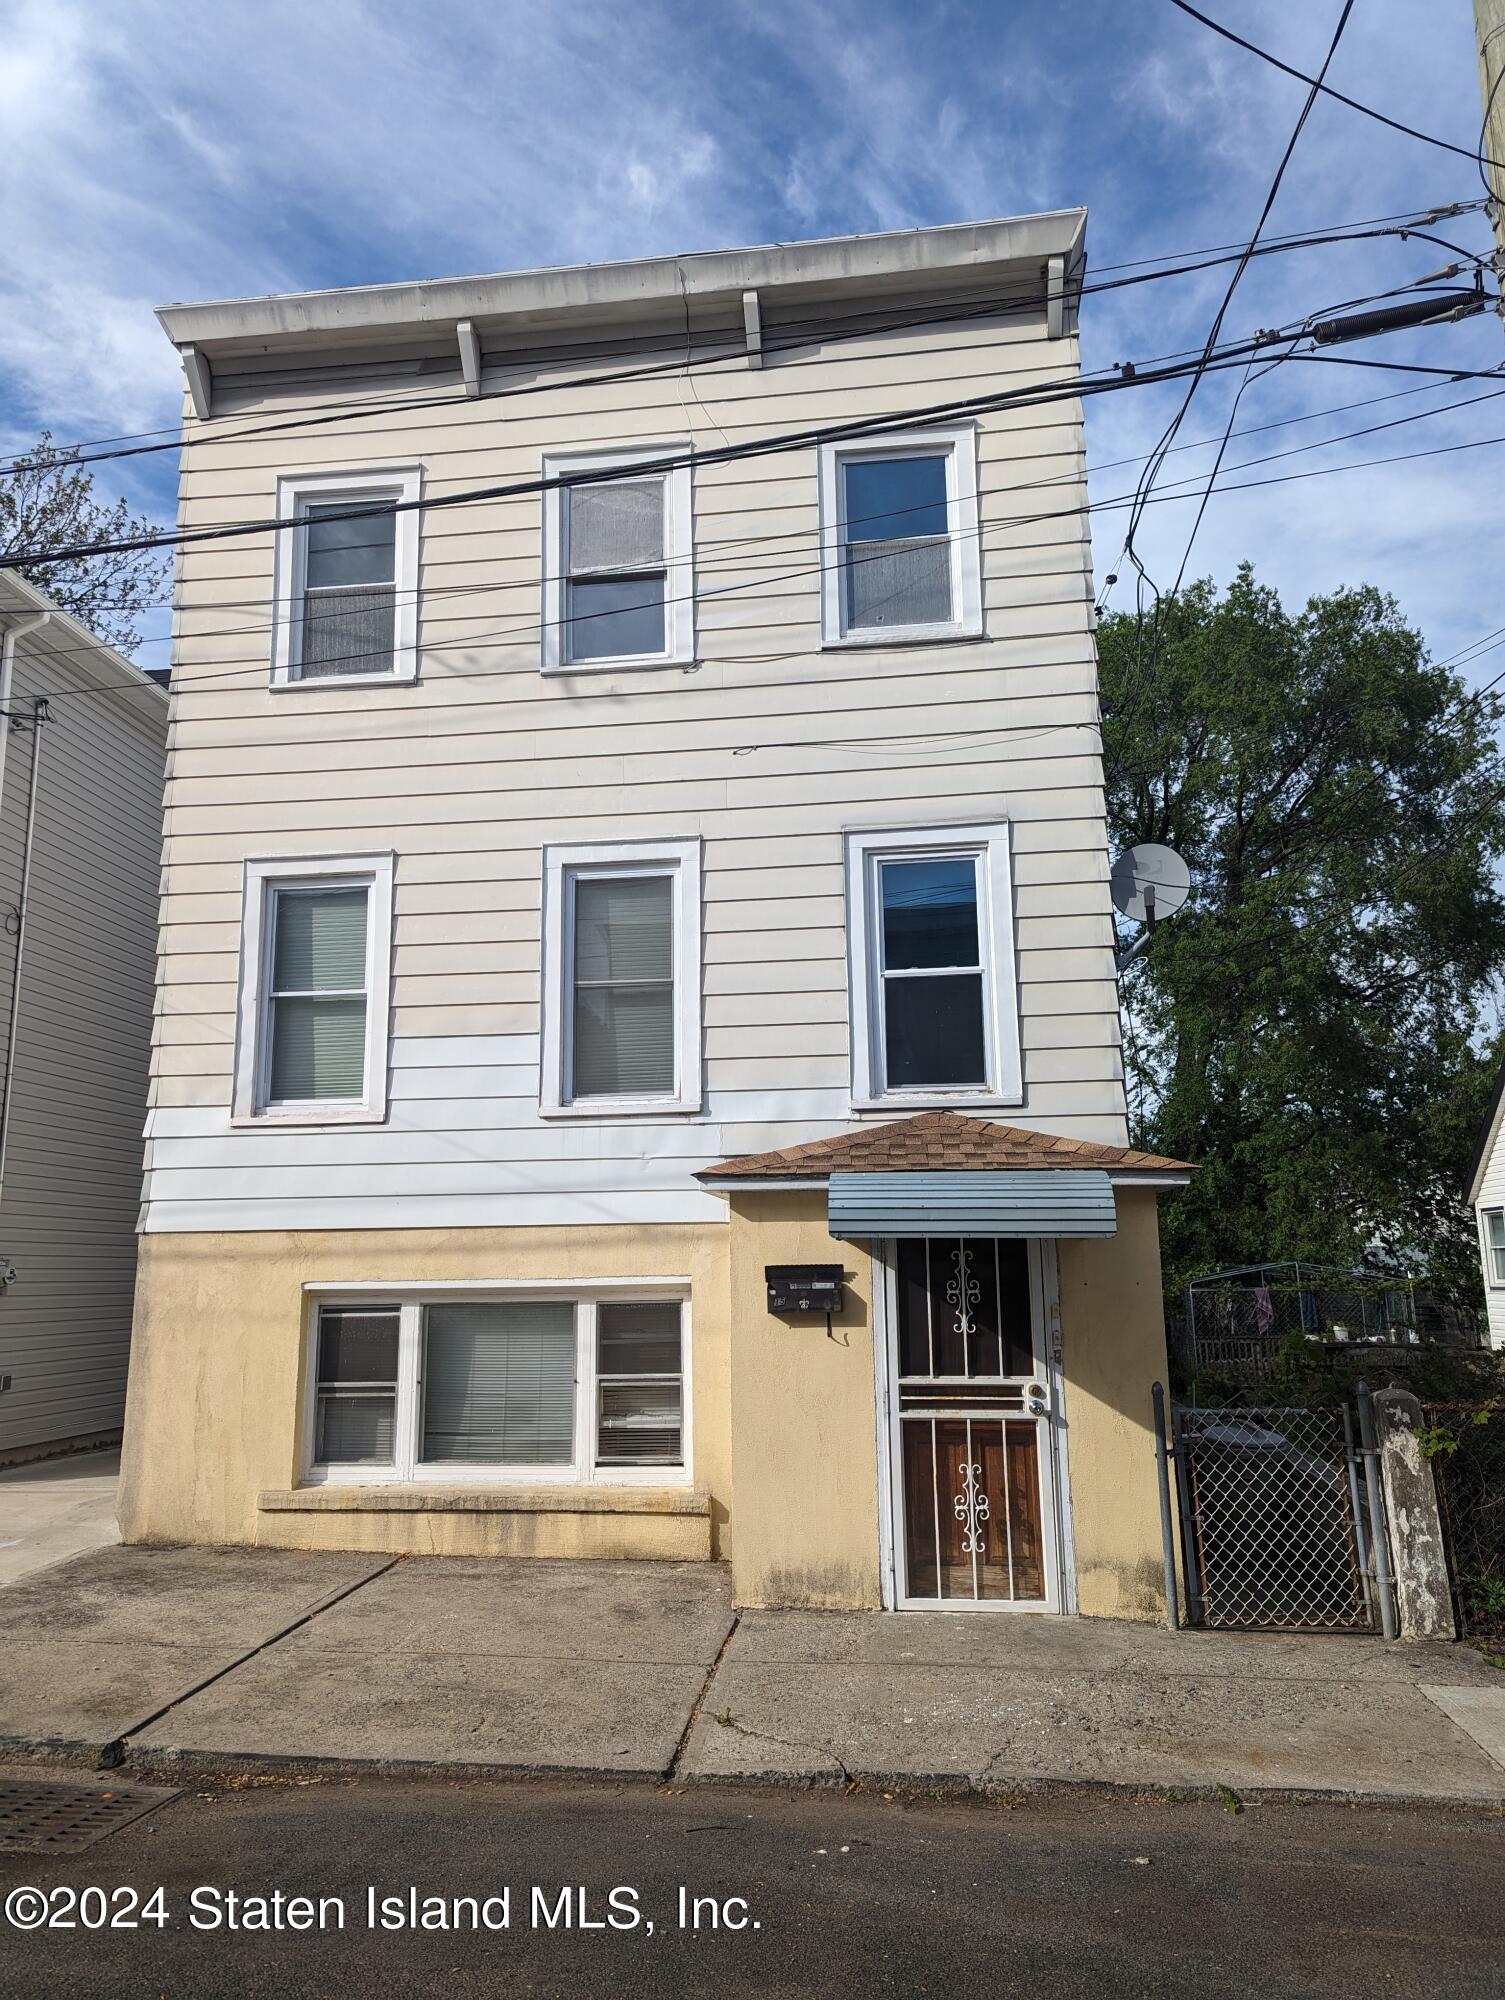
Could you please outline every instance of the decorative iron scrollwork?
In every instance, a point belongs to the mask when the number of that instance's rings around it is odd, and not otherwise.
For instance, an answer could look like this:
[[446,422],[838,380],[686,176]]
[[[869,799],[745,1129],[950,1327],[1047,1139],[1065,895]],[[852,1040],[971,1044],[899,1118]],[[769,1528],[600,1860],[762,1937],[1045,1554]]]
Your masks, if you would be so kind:
[[956,1269],[956,1275],[947,1282],[946,1301],[956,1310],[955,1332],[965,1339],[977,1330],[971,1312],[981,1301],[981,1285],[972,1273],[970,1252],[964,1240],[959,1242],[951,1257]]
[[964,1524],[962,1552],[969,1555],[986,1553],[986,1542],[979,1529],[990,1517],[990,1503],[987,1495],[978,1485],[983,1469],[979,1464],[963,1464],[960,1469],[963,1481],[962,1491],[953,1496],[953,1509],[956,1519]]

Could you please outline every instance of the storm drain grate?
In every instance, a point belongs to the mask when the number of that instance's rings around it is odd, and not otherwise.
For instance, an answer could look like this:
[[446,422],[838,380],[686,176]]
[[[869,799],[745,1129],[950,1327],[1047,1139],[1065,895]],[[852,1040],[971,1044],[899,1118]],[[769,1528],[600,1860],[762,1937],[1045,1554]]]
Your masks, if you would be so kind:
[[177,1796],[172,1789],[122,1785],[87,1786],[0,1781],[0,1852],[70,1854],[80,1852]]

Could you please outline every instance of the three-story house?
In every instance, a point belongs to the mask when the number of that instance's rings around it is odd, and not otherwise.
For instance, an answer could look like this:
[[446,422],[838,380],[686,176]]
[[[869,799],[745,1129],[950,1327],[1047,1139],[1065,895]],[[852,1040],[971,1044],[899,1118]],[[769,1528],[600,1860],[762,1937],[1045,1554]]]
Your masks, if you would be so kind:
[[538,1556],[729,1558],[741,1602],[1159,1612],[1161,1557],[1148,1389],[1165,1366],[1154,1193],[1185,1170],[1128,1149],[1114,977],[1076,334],[1086,216],[1074,210],[1019,219],[653,260],[162,309],[187,374],[159,1002],[122,1519],[127,1538]]

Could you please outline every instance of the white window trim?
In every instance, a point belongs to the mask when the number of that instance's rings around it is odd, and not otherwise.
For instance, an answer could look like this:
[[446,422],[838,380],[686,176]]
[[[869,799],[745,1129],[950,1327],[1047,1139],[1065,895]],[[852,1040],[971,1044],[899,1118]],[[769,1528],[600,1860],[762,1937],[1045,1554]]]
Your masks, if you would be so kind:
[[[680,1278],[649,1281],[490,1281],[460,1286],[358,1282],[352,1286],[326,1285],[305,1288],[303,1379],[299,1424],[299,1476],[301,1485],[482,1487],[504,1493],[548,1487],[690,1488],[693,1484],[692,1312],[689,1280]],[[421,1378],[423,1309],[459,1294],[469,1302],[568,1302],[576,1311],[575,1456],[570,1466],[442,1465],[420,1460],[422,1411]],[[597,1466],[596,1309],[603,1303],[640,1303],[646,1298],[681,1305],[681,1466]],[[319,1311],[349,1300],[353,1305],[391,1303],[400,1309],[394,1464],[326,1466],[316,1462]]]
[[[1009,828],[999,824],[849,833],[846,838],[846,880],[853,1109],[1018,1106],[1023,1098]],[[884,1087],[881,977],[878,967],[881,907],[878,897],[878,863],[898,858],[928,859],[971,855],[980,860],[979,941],[984,983],[984,1028],[988,1073],[987,1085],[889,1090]]]
[[[543,855],[542,1006],[540,1110],[543,1117],[603,1118],[616,1116],[693,1115],[702,1109],[702,1048],[701,841],[693,840],[546,846]],[[674,882],[674,1010],[676,1086],[673,1094],[649,1098],[572,1098],[568,1023],[572,1020],[572,882],[578,875],[670,875]]]
[[682,461],[665,474],[665,649],[662,653],[629,655],[578,662],[568,660],[565,616],[567,591],[567,487],[546,488],[543,497],[542,602],[542,671],[547,674],[573,675],[691,664],[695,658],[693,489],[688,440],[629,450],[598,451],[545,456],[542,467],[545,480],[612,471],[679,457]]
[[1498,1275],[1489,1230],[1489,1218],[1491,1214],[1499,1214],[1505,1217],[1505,1208],[1498,1204],[1487,1207],[1481,1206],[1478,1211],[1478,1222],[1481,1250],[1481,1259],[1486,1286],[1492,1290],[1505,1290],[1505,1279]]
[[[852,442],[826,441],[819,447],[822,643],[825,648],[865,647],[976,638],[983,634],[976,426],[968,423],[944,427],[886,432],[881,436]],[[946,453],[953,620],[900,627],[847,629],[847,604],[844,583],[844,466],[850,462],[934,453]]]
[[[390,670],[369,674],[301,676],[303,578],[306,537],[295,527],[279,530],[274,539],[274,619],[271,685],[276,689],[374,686],[416,681],[418,668],[417,646],[420,514],[415,508],[395,515],[394,581],[395,593],[393,666]],[[299,516],[310,502],[348,501],[353,505],[388,499],[412,504],[421,499],[422,467],[413,465],[284,474],[277,480],[276,513],[279,520]]]
[[[394,854],[389,851],[359,855],[252,858],[245,862],[232,1119],[236,1125],[293,1125],[308,1127],[381,1122],[386,1117],[392,934]],[[268,1106],[264,1084],[271,1051],[267,1020],[274,927],[267,920],[274,892],[285,885],[307,885],[315,882],[335,886],[362,886],[368,890],[366,1055],[363,1093],[360,1101],[313,1100],[305,1104]]]

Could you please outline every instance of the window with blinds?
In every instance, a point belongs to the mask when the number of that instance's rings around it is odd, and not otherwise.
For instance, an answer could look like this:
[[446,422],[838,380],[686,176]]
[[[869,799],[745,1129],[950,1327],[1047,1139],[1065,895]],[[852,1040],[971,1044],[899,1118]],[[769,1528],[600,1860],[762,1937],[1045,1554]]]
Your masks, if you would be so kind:
[[1505,1285],[1505,1210],[1496,1208],[1483,1211],[1486,1239],[1489,1252],[1489,1281],[1495,1285]]
[[399,1308],[395,1306],[353,1307],[324,1306],[319,1312],[317,1328],[317,1374],[314,1457],[319,1464],[338,1466],[390,1466],[394,1463],[399,1362]]
[[308,504],[303,508],[302,593],[300,608],[299,678],[307,679],[388,673],[393,669],[396,613],[396,515],[391,513],[350,519],[338,518],[362,499],[358,494],[335,501]]
[[683,1408],[682,1307],[677,1303],[601,1303],[597,1313],[597,1464],[604,1466],[683,1465]]
[[666,479],[661,475],[572,485],[566,489],[566,525],[565,658],[572,663],[660,655],[666,653]]
[[360,1102],[364,1096],[367,1042],[368,888],[363,885],[278,886],[271,891],[271,950],[266,1012],[267,1069],[266,1100],[273,1105],[321,1102]]
[[572,1302],[432,1304],[424,1309],[421,1461],[426,1464],[555,1467],[572,1465],[575,1455],[576,1313]]
[[952,621],[952,559],[945,453],[916,456],[852,459],[843,463],[843,564],[847,630],[943,625]]
[[673,1096],[676,1089],[674,883],[671,874],[635,875],[617,873],[573,876],[571,956],[572,1094],[574,1098],[632,1099]]
[[579,1296],[424,1296],[416,1289],[399,1304],[332,1299],[319,1303],[311,1329],[307,1477],[320,1482],[555,1484],[683,1485],[690,1476],[683,1300],[670,1296],[595,1297],[588,1286]]

